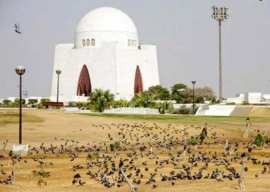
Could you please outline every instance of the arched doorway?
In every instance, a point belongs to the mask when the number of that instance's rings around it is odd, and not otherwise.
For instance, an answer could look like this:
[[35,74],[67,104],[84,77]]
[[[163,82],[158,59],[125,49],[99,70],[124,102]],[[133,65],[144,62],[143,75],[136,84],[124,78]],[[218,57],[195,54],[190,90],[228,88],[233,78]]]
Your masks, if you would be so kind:
[[134,87],[134,94],[135,94],[143,92],[143,85],[140,69],[138,65],[136,68],[135,76]]
[[78,82],[77,91],[77,96],[82,96],[84,94],[85,96],[89,96],[91,92],[91,83],[89,73],[87,68],[85,64],[82,68],[79,78]]

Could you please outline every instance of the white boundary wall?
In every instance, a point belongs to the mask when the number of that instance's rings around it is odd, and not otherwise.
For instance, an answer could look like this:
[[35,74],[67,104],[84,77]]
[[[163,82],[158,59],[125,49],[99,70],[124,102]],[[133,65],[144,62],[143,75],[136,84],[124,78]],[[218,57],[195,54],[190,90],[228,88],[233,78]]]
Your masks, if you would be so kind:
[[104,113],[109,113],[126,114],[159,114],[158,109],[146,108],[140,108],[128,107],[125,107],[121,108],[115,108],[109,109],[104,111]]
[[237,106],[231,105],[207,105],[203,106],[199,107],[199,108],[196,114],[198,116],[205,116],[203,115],[208,116],[230,116],[230,115],[235,108]]

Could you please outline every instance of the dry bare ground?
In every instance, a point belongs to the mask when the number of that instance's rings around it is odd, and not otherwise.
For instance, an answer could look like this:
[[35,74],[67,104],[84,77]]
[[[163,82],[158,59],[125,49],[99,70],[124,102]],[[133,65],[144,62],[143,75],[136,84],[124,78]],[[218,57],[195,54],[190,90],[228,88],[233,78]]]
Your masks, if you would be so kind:
[[[198,149],[191,145],[191,152],[186,154],[183,160],[179,162],[180,170],[174,165],[177,152],[183,155],[183,147],[180,143],[193,135],[199,135],[204,126],[205,122],[194,125],[188,125],[158,121],[132,120],[61,113],[57,110],[26,111],[44,119],[43,123],[23,123],[23,143],[30,145],[30,149],[36,148],[39,153],[33,151],[32,155],[23,156],[21,161],[16,164],[16,182],[12,185],[0,184],[0,191],[6,192],[11,191],[47,191],[51,192],[70,191],[110,191],[125,192],[130,191],[126,182],[121,183],[121,187],[113,186],[106,188],[100,181],[100,173],[105,171],[103,154],[113,159],[107,161],[108,166],[111,170],[111,161],[115,162],[117,169],[120,158],[128,160],[123,163],[127,168],[126,175],[132,174],[130,178],[131,183],[134,178],[141,180],[141,184],[133,184],[138,187],[138,191],[168,192],[193,191],[207,192],[212,191],[239,191],[238,180],[233,177],[232,181],[222,177],[231,173],[225,168],[234,167],[238,173],[241,169],[241,158],[236,157],[247,151],[248,142],[257,134],[254,129],[259,129],[262,133],[270,127],[268,123],[261,122],[253,123],[249,139],[243,139],[245,121],[241,123],[236,123],[232,126],[208,124],[208,137]],[[270,174],[268,165],[266,173],[262,174],[263,167],[262,162],[270,162],[270,148],[262,149],[257,148],[252,151],[246,165],[248,169],[244,174],[244,183],[247,191],[270,191]],[[18,124],[0,125],[0,151],[5,157],[0,158],[1,170],[8,174],[0,174],[0,180],[5,180],[12,170],[12,165],[8,166],[8,153],[14,143],[18,143]],[[198,157],[199,152],[210,158],[209,167],[202,171],[203,177],[217,169],[221,172],[218,177],[223,181],[212,179],[177,179],[172,186],[172,181],[161,181],[161,173],[169,177],[171,171],[178,173],[182,172],[186,175],[186,171],[182,168],[184,164],[191,167],[191,175],[195,175],[206,164],[201,160],[197,160],[196,164],[188,162],[190,155]],[[32,171],[37,169],[40,162],[53,162],[53,167],[46,169],[50,171],[51,177],[46,179],[47,185],[40,188],[37,184],[38,178],[33,176]],[[231,163],[226,165],[222,164],[222,160],[230,160],[228,155],[223,155],[225,139],[233,143],[231,150],[235,150],[235,142],[239,142],[239,146],[233,154]],[[87,162],[93,162],[86,159],[88,153],[92,153],[99,148],[101,166],[97,166],[94,159],[93,167],[87,168]],[[121,149],[115,153],[109,150],[109,144],[121,140]],[[72,185],[73,176],[79,172],[82,180],[87,183],[82,186],[77,183]],[[72,162],[70,152],[59,153],[60,145],[78,155]],[[52,146],[57,146],[53,154],[49,151],[45,154],[40,148],[41,143],[47,149]],[[156,173],[155,178],[157,187],[153,188],[154,181],[146,185],[151,173]],[[148,165],[143,166],[140,147],[145,146],[144,157]],[[157,148],[153,146],[153,154],[149,153],[150,147],[148,143],[153,145],[157,143],[162,144]],[[4,140],[9,140],[5,151],[1,150]],[[96,178],[86,174],[89,170],[93,173],[98,173]],[[254,166],[251,157],[255,158],[261,162]],[[135,175],[135,168],[140,168],[141,172],[138,176]],[[72,169],[77,165],[83,165],[82,169]],[[114,184],[112,176],[104,175]],[[216,152],[219,160],[213,160]],[[117,170],[114,174],[115,178],[119,175]],[[109,140],[108,132],[113,139]],[[88,149],[92,152],[81,152]],[[33,161],[34,156],[39,161]],[[168,145],[171,139],[173,144]],[[108,152],[104,151],[107,145]],[[134,162],[130,163],[133,157]],[[144,169],[148,167],[148,172]],[[139,175],[143,174],[142,179]],[[128,168],[134,165],[132,169]]]
[[270,108],[268,107],[269,108],[263,107],[254,107],[251,111],[249,115],[252,116],[268,116],[269,118],[270,114]]

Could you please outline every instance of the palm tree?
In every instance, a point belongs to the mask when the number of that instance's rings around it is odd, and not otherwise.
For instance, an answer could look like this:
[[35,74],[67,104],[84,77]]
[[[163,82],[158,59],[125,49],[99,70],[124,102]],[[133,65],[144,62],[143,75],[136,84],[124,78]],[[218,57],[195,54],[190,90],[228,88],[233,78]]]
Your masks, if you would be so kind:
[[133,103],[134,107],[140,107],[149,108],[153,108],[155,104],[154,100],[152,95],[147,93],[148,92],[142,92],[144,93],[139,93],[137,94],[133,97],[131,102]]
[[161,103],[156,103],[155,109],[156,108],[158,109],[160,114],[165,114],[167,112],[171,112],[173,111],[173,107],[172,103],[168,102],[169,101],[165,101]]
[[114,95],[110,93],[110,91],[109,90],[105,90],[105,91],[101,89],[95,89],[90,95],[89,99],[90,101],[90,109],[93,111],[99,112],[103,112],[105,110],[103,109],[109,108],[112,103],[114,100]]

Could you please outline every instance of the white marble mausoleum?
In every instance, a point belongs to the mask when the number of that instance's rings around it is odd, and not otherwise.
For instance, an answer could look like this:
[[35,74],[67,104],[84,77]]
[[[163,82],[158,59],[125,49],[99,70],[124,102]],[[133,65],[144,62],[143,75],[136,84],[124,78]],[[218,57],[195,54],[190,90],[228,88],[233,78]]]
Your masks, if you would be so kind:
[[58,69],[62,70],[59,76],[59,101],[77,101],[86,99],[94,89],[98,88],[104,90],[109,89],[114,94],[116,99],[122,98],[129,100],[137,93],[141,92],[147,89],[151,86],[160,84],[157,57],[156,46],[152,45],[145,45],[140,43],[136,26],[129,16],[123,12],[117,9],[109,7],[101,7],[88,12],[79,22],[76,29],[75,38],[75,43],[65,44],[56,44],[53,70],[51,94],[51,101],[56,101],[57,91],[57,75],[55,71]]

